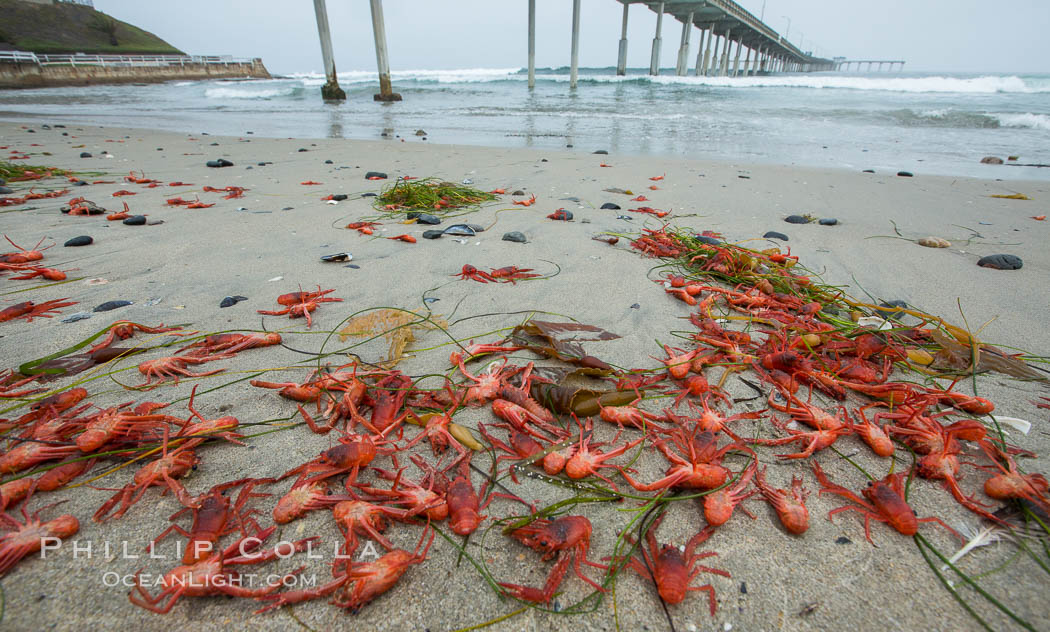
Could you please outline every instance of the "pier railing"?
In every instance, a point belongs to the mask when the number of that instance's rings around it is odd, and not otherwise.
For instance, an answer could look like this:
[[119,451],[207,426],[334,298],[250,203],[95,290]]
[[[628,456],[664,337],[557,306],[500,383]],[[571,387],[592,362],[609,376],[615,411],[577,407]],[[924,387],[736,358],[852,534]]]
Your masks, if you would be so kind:
[[0,51],[0,63],[34,63],[41,66],[57,65],[74,66],[157,67],[195,65],[251,65],[254,60],[245,58],[235,58],[231,56],[195,56],[173,55],[86,55],[82,54],[66,55],[52,55],[18,51]]

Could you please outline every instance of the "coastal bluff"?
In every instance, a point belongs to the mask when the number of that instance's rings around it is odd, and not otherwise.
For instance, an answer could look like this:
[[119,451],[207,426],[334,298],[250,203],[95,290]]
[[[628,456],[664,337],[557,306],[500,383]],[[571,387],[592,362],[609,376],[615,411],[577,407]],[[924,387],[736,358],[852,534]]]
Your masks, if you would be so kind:
[[[45,56],[25,55],[16,57],[12,54],[0,52],[0,89],[35,88],[103,84],[140,83],[156,83],[175,80],[191,80],[233,78],[271,78],[261,59],[235,60],[213,57],[165,57],[146,58],[103,56]],[[53,61],[37,61],[41,59],[50,60],[57,57],[66,58]]]

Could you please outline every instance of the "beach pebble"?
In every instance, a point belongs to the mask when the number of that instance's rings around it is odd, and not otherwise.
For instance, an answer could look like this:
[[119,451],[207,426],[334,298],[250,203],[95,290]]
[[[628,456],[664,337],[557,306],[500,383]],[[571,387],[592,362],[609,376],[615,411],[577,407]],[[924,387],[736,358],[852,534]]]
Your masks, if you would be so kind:
[[874,174],[876,172],[872,169],[866,169],[861,172],[864,173]]
[[903,177],[913,177],[913,173],[906,171],[899,171],[896,176]]
[[67,317],[61,320],[61,322],[68,323],[78,322],[78,321],[87,319],[92,317],[92,314],[88,312],[79,312],[70,315]]
[[306,152],[309,151],[305,148],[299,148],[297,151],[300,153]]
[[1021,258],[1010,254],[995,254],[982,257],[977,263],[978,266],[1002,270],[1014,270],[1022,268],[1023,263]]
[[335,195],[331,195],[331,200],[336,201],[343,201],[349,198],[346,194],[333,194]]
[[0,194],[10,194],[14,193],[13,189],[10,188],[5,186],[0,185]]
[[93,243],[93,238],[85,235],[86,236],[80,236],[69,239],[64,244],[65,247],[73,247],[84,246],[89,245]]
[[257,166],[264,166],[272,164],[272,162],[264,161],[257,163]]
[[951,246],[951,243],[947,240],[936,237],[930,236],[928,237],[922,238],[917,241],[918,244],[925,247],[936,248],[947,248]]
[[82,158],[89,158],[93,157],[91,153],[87,152],[81,152],[79,157]]
[[502,237],[502,241],[507,241],[521,243],[526,243],[527,239],[525,235],[518,231],[512,231],[505,233]]
[[[886,308],[901,308],[906,309],[910,306],[903,300],[896,299],[880,303],[879,306]],[[899,320],[903,314],[895,311],[891,311],[875,310],[875,313],[879,315],[882,318],[887,320],[891,319],[895,319]]]
[[236,295],[238,296],[228,296],[224,297],[220,303],[219,307],[224,308],[232,306],[236,304],[241,301],[247,300],[247,297]]
[[360,198],[371,197],[377,197],[377,195],[378,194],[369,192],[370,193],[365,193],[361,194]]
[[804,216],[798,215],[788,215],[784,220],[785,222],[795,224],[809,224],[812,220]]
[[110,311],[115,309],[133,304],[133,302],[125,300],[114,300],[105,302],[97,306],[92,310],[95,312],[103,312]]
[[695,235],[695,239],[702,243],[710,245],[719,245],[723,243],[723,242],[715,238],[702,235],[698,234]]
[[427,230],[422,233],[422,237],[426,239],[436,239],[441,238],[445,231],[438,230]]
[[748,591],[746,582],[742,582],[740,586],[740,590],[741,594],[748,594]]
[[519,189],[514,191],[510,194],[513,196],[523,196],[527,194],[522,190]]
[[840,545],[851,544],[852,542],[849,538],[844,536],[841,536],[835,540],[835,543]]
[[134,215],[123,220],[122,224],[135,226],[140,225],[146,224],[146,217],[143,215]]
[[213,168],[218,168],[234,166],[234,163],[225,159],[217,159],[217,160],[206,161],[206,166]]
[[788,236],[787,236],[782,233],[774,231],[767,231],[763,236],[763,238],[770,239],[776,239],[784,241],[788,241],[789,240]]
[[1003,164],[1004,162],[1001,158],[993,156],[986,156],[981,159],[980,163],[984,164],[999,165]]
[[838,220],[834,218],[823,218],[818,221],[819,225],[829,226],[833,226],[838,224]]
[[352,260],[353,257],[351,253],[344,252],[342,253],[337,253],[328,255],[324,255],[320,257],[321,261],[326,262],[343,262]]
[[79,180],[72,185],[74,186],[79,186],[77,187],[84,186],[89,186],[88,182],[81,180]]
[[597,150],[593,152],[593,154],[604,155],[608,155],[608,151],[606,150]]
[[334,164],[334,162],[332,160],[328,159],[324,161],[324,164]]
[[428,225],[435,225],[440,224],[442,220],[437,216],[427,213],[412,212],[407,215],[408,219],[416,219],[417,223]]
[[619,210],[622,208],[614,203],[608,202],[601,205],[600,209],[613,210]]
[[6,179],[0,178],[0,186],[6,185],[7,183]]
[[628,308],[633,309],[640,309],[640,304],[636,303],[634,303]]
[[426,130],[421,129],[417,129],[415,132],[415,136],[426,136],[427,134]]
[[369,180],[374,179],[387,179],[388,175],[383,172],[372,171],[368,171],[364,177]]

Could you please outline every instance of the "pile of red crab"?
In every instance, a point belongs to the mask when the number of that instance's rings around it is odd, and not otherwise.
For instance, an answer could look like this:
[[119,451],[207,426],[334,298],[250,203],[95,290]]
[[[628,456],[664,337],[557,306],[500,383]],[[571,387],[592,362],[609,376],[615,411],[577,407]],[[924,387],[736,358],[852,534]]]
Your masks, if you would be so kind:
[[[687,242],[665,231],[648,231],[631,246],[653,256],[683,258],[692,276],[662,278],[668,294],[687,303],[693,330],[685,348],[664,347],[663,368],[618,372],[574,343],[553,339],[558,330],[602,332],[594,341],[617,337],[596,328],[568,323],[532,323],[505,340],[463,348],[449,357],[452,368],[439,389],[421,389],[411,375],[352,364],[311,370],[300,382],[251,379],[251,387],[274,390],[303,421],[299,429],[333,437],[332,447],[274,478],[242,478],[191,492],[180,480],[210,454],[243,446],[237,417],[207,419],[194,408],[195,389],[184,412],[157,402],[96,408],[81,387],[34,399],[44,389],[40,376],[2,375],[0,396],[27,400],[27,413],[0,421],[6,443],[0,458],[3,509],[21,506],[24,520],[1,515],[8,533],[0,541],[0,577],[39,547],[43,534],[64,539],[78,532],[78,518],[67,514],[44,522],[26,509],[40,494],[64,487],[102,461],[137,459],[133,479],[99,506],[93,520],[115,520],[169,490],[183,507],[153,542],[172,535],[186,540],[181,564],[167,571],[156,595],[140,583],[128,595],[133,604],[166,613],[182,598],[223,594],[260,601],[260,611],[322,598],[355,611],[396,584],[415,565],[423,563],[440,525],[466,537],[497,517],[481,515],[495,498],[528,508],[533,518],[507,531],[509,536],[554,563],[543,586],[527,586],[512,577],[498,584],[503,593],[529,602],[550,603],[571,568],[576,578],[603,593],[613,572],[628,566],[653,581],[662,601],[678,604],[692,591],[706,592],[712,615],[717,607],[713,586],[690,584],[701,573],[730,574],[698,563],[715,553],[698,549],[748,500],[770,504],[786,531],[800,537],[809,527],[806,483],[800,469],[787,490],[768,482],[757,451],[771,445],[781,449],[764,459],[808,460],[853,435],[887,463],[901,450],[918,454],[913,473],[936,483],[970,512],[997,522],[991,501],[1024,500],[1042,512],[1050,510],[1046,478],[1022,473],[1015,460],[1027,453],[1006,443],[981,420],[994,408],[990,401],[953,390],[891,380],[894,364],[906,360],[909,348],[929,342],[929,329],[853,330],[847,334],[822,319],[823,304],[789,291],[811,284],[786,255]],[[569,483],[595,481],[613,495],[624,485],[653,499],[675,491],[702,495],[703,526],[682,549],[658,545],[653,524],[638,557],[595,555],[591,550],[592,523],[580,514],[552,518],[513,492],[519,475],[558,477]],[[328,582],[310,589],[247,588],[234,581],[241,565],[267,563],[292,551],[261,548],[276,529],[311,512],[327,512],[344,536]],[[868,541],[872,520],[908,536],[930,521],[951,531],[938,517],[918,517],[904,499],[902,470],[874,481],[859,493],[833,483],[814,458],[810,469],[821,492],[840,496],[845,503],[827,516],[852,511],[862,514]],[[138,364],[148,386],[213,374],[224,369],[196,372],[189,368],[280,343],[281,335],[220,334],[198,338],[170,355]],[[477,423],[476,431],[497,452],[494,477],[485,481],[471,465],[478,438],[453,419],[464,407],[487,408],[493,420]],[[557,377],[581,368],[616,388],[596,391],[586,407],[575,399],[548,397],[562,387]],[[734,372],[757,378],[766,409],[740,411],[720,385]],[[339,301],[318,290],[281,296],[279,314],[308,317],[322,303]],[[168,333],[174,329],[119,321],[86,359],[139,332]],[[631,456],[664,460],[662,476],[649,481],[627,466]],[[392,523],[420,532],[413,552],[396,547],[387,533]],[[556,360],[561,373],[528,360],[511,365],[511,354],[536,351]],[[754,283],[729,287],[690,279],[727,277],[753,272]],[[386,551],[374,561],[349,561],[366,540]],[[730,330],[715,310],[746,316],[750,331]],[[460,277],[492,282],[500,276],[465,267]],[[739,421],[769,430],[760,437],[742,436]],[[964,445],[974,472],[960,483]],[[666,403],[659,412],[640,408],[643,398]],[[316,537],[290,543],[295,552],[309,549]],[[471,371],[466,364],[484,356],[489,369]],[[595,441],[596,424],[615,437],[605,442]],[[143,460],[143,446],[156,449]]]

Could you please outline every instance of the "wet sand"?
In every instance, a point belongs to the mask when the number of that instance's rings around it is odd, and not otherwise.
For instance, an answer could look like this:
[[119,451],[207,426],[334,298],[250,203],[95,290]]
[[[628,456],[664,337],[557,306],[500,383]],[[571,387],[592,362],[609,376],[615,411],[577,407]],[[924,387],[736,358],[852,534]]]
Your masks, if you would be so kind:
[[[164,352],[123,361],[85,384],[98,406],[150,400],[174,403],[166,412],[183,418],[192,385],[200,384],[195,407],[207,418],[234,414],[242,423],[287,423],[295,405],[245,383],[261,371],[275,381],[306,379],[311,353],[348,347],[329,334],[354,312],[387,305],[448,318],[454,338],[490,342],[534,312],[554,321],[568,316],[622,335],[618,340],[585,344],[589,352],[618,367],[651,368],[673,331],[688,330],[688,308],[655,285],[657,260],[640,257],[623,238],[615,247],[590,239],[601,232],[630,233],[664,224],[720,232],[727,240],[762,249],[777,244],[760,238],[767,230],[782,232],[800,262],[856,298],[899,299],[960,326],[964,320],[988,342],[1044,355],[1050,350],[1046,321],[1049,225],[1029,218],[1047,212],[1048,183],[866,173],[627,156],[433,145],[408,137],[405,142],[232,138],[75,127],[49,129],[0,123],[0,144],[34,153],[29,163],[105,173],[83,179],[116,181],[71,190],[113,211],[123,202],[158,225],[133,226],[59,213],[69,197],[31,202],[32,210],[0,213],[1,232],[27,248],[44,238],[46,266],[66,270],[74,281],[13,294],[37,283],[0,279],[0,306],[68,297],[78,303],[54,318],[0,323],[0,368],[9,368],[75,344],[119,319],[205,331],[280,330],[288,347],[259,348],[211,365],[224,373],[140,393],[122,388],[142,382],[135,364]],[[258,603],[224,598],[185,599],[164,616],[129,604],[126,585],[108,585],[139,570],[155,577],[175,566],[173,537],[157,550],[169,559],[130,558],[161,532],[181,505],[153,489],[121,519],[98,524],[90,516],[113,493],[80,486],[35,498],[32,507],[63,499],[43,517],[69,512],[80,518],[79,551],[68,542],[46,559],[26,560],[4,578],[4,630],[73,629],[133,626],[145,629],[289,629],[297,620],[313,629],[448,630],[480,624],[520,608],[514,600],[500,600],[452,546],[438,536],[426,563],[411,569],[396,587],[354,615],[319,600],[281,611],[252,616]],[[731,578],[702,573],[694,584],[712,584],[719,609],[711,618],[703,592],[667,609],[677,630],[975,629],[979,626],[938,582],[911,539],[873,523],[874,547],[865,541],[862,520],[847,512],[828,522],[827,512],[843,503],[821,496],[808,463],[778,461],[769,448],[760,451],[771,484],[786,488],[794,474],[804,477],[812,526],[803,537],[786,534],[766,504],[747,501],[756,521],[739,513],[703,546],[719,555],[703,562],[731,573]],[[510,195],[458,220],[487,227],[474,238],[422,240],[423,226],[386,221],[370,238],[342,226],[375,214],[368,196],[404,175],[473,182],[478,188],[535,193],[534,207],[512,206]],[[252,438],[246,448],[218,442],[199,449],[202,462],[185,483],[193,494],[235,477],[274,477],[318,454],[335,440],[297,427]],[[488,629],[513,630],[569,626],[598,630],[670,627],[651,585],[628,571],[595,611],[572,616],[529,610]],[[1046,387],[991,374],[978,379],[978,392],[996,403],[998,414],[1031,420],[1032,432],[1009,439],[1040,455],[1027,469],[1047,472],[1047,414],[1029,401],[1049,394]],[[1050,616],[1050,577],[1024,554],[981,584],[1038,629]],[[500,580],[541,587],[551,565],[485,522],[467,547]],[[321,536],[321,560],[285,560],[262,567],[262,573],[285,573],[304,563],[322,585],[340,535],[324,510],[281,528],[280,540]],[[634,516],[629,502],[576,506],[594,524],[591,559],[609,556],[619,531]],[[320,285],[344,301],[320,306],[308,331],[303,321],[255,313],[276,307],[277,295]],[[413,377],[448,371],[449,339],[439,331],[421,332],[400,369]],[[919,516],[939,516],[952,526],[980,524],[937,485],[919,480],[909,500]],[[450,277],[464,266],[533,268],[551,278],[512,284],[475,284]],[[697,502],[674,503],[657,537],[682,544],[704,524]],[[1016,553],[1012,544],[977,549],[961,563],[973,575],[994,569]],[[512,491],[543,506],[572,496],[567,490],[525,477]],[[831,453],[816,457],[835,482],[858,491],[864,476]],[[879,477],[889,468],[852,436],[836,446]],[[649,206],[673,212],[664,221],[631,211],[630,196],[605,192],[611,186],[646,194]],[[975,265],[980,255],[1011,253],[1025,260],[1021,270],[1000,272]],[[1013,624],[970,589],[959,591],[996,630]],[[563,609],[591,592],[570,570],[556,603]],[[67,324],[60,319],[111,300],[133,300],[132,305]],[[649,450],[635,465],[640,480],[657,480],[667,465]],[[194,186],[146,188],[120,181],[130,171]],[[943,553],[953,552],[958,543],[939,526],[920,530]],[[896,237],[892,222],[909,240],[932,235],[952,240],[951,249],[929,249]],[[795,213],[837,218],[837,226],[786,224],[782,218]],[[487,407],[457,413],[456,422],[471,428],[493,419]],[[420,529],[393,525],[388,534],[402,548],[414,547]],[[272,502],[291,485],[288,481],[265,489],[275,497],[254,502],[266,527]],[[497,499],[484,513],[493,518],[521,514],[523,506]],[[116,488],[130,481],[134,468],[126,468],[92,484]],[[216,205],[192,210],[163,204],[175,194]],[[249,188],[242,200],[200,191],[203,186]],[[380,358],[387,346],[380,340],[353,349],[367,360]],[[354,267],[318,259],[335,252],[352,252]],[[94,237],[94,245],[65,249],[61,243],[80,234]],[[768,422],[742,422],[737,432],[755,437]],[[544,217],[562,206],[575,215],[571,223]],[[965,467],[964,487],[971,491],[982,476]],[[508,231],[523,231],[529,243],[501,241]],[[382,238],[404,233],[418,237],[415,245]],[[223,310],[219,301],[235,294],[248,299]],[[332,206],[319,198],[341,192],[350,198]],[[155,344],[170,338],[138,335],[132,342]],[[391,180],[366,181],[369,170],[387,172]],[[206,160],[229,159],[233,167],[210,169]],[[1031,202],[988,197],[1023,192]],[[730,382],[731,395],[750,396],[745,386]],[[474,463],[487,471],[488,456],[481,453]],[[602,426],[595,434],[606,441],[614,434]],[[618,203],[622,211],[598,209],[605,202]],[[760,400],[739,406],[740,411],[761,408]],[[112,197],[121,188],[138,195]],[[522,352],[511,361],[536,359]]]

